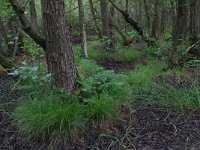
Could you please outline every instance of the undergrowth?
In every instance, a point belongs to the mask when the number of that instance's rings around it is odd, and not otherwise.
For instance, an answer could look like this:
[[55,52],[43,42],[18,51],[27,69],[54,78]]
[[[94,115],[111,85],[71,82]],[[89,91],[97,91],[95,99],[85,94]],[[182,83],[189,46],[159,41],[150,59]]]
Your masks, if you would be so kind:
[[106,70],[99,66],[97,66],[95,60],[101,59],[105,57],[130,62],[135,61],[143,56],[145,54],[128,48],[125,55],[122,50],[118,49],[112,55],[108,52],[98,54],[99,50],[96,44],[91,43],[89,50],[89,55],[91,60],[81,58],[80,47],[77,46],[75,50],[78,55],[76,59],[77,67],[80,77],[79,83],[82,84],[80,88],[74,92],[74,95],[68,95],[62,90],[55,89],[51,84],[51,75],[36,67],[30,67],[24,66],[14,71],[10,74],[20,76],[19,82],[15,83],[15,87],[25,92],[22,103],[15,109],[14,117],[21,132],[28,137],[35,139],[47,140],[52,143],[62,142],[63,138],[68,137],[72,137],[83,132],[87,125],[93,123],[103,123],[107,121],[117,121],[120,117],[120,112],[122,111],[122,107],[127,105],[133,107],[131,104],[141,105],[144,104],[155,106],[171,108],[177,111],[184,113],[191,110],[200,111],[199,87],[197,83],[190,84],[184,87],[178,87],[159,80],[160,76],[167,78],[173,76],[180,78],[189,77],[186,71],[175,70],[163,71],[166,67],[166,64],[152,57],[149,57],[147,63],[144,65],[135,66],[135,69],[123,74],[117,73],[110,70]]

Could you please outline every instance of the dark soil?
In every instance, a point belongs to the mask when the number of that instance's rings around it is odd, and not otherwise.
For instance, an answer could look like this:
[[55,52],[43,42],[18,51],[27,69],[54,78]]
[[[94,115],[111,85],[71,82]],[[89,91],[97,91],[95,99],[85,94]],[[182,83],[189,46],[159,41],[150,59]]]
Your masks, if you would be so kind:
[[[122,119],[114,124],[108,122],[106,125],[96,124],[96,126],[90,124],[85,132],[84,132],[82,137],[78,137],[78,139],[73,141],[72,140],[63,146],[64,144],[59,145],[59,148],[53,148],[59,150],[63,149],[76,150],[96,149],[105,150],[109,149],[112,150],[129,150],[127,149],[136,150],[182,150],[186,149],[191,150],[200,150],[200,115],[193,113],[185,115],[176,113],[166,109],[156,108],[148,108],[143,106],[136,110],[125,112],[121,116]],[[12,113],[16,107],[20,100],[21,95],[18,90],[13,89],[13,78],[12,78],[5,74],[1,74],[0,77],[0,144],[0,150],[48,150],[48,144],[40,142],[29,140],[25,137],[20,136],[20,133],[16,127],[12,117]]]

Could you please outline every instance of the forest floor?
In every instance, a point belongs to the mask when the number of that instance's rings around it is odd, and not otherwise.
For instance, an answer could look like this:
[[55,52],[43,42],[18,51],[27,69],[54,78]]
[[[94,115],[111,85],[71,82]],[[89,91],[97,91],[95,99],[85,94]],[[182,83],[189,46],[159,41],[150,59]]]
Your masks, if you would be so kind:
[[[154,106],[142,104],[133,110],[123,113],[121,120],[115,123],[108,122],[108,124],[92,126],[92,128],[89,124],[87,130],[83,134],[82,138],[77,137],[77,140],[71,141],[70,139],[66,149],[81,150],[92,149],[109,150],[129,150],[127,149],[136,150],[200,150],[200,116],[198,113],[192,112],[185,114],[178,113],[166,108],[162,108]],[[12,113],[20,102],[20,98],[23,94],[13,88],[14,81],[15,79],[5,74],[0,74],[0,123],[0,150],[44,150],[48,149],[48,144],[43,142],[35,141],[34,142],[20,135],[20,133],[16,127],[15,123],[13,120]],[[133,68],[134,64],[125,64],[122,62],[115,62],[109,60],[97,62],[98,64],[103,66],[107,69],[113,69],[117,72],[123,72]],[[194,69],[190,69],[194,77],[198,79],[198,74],[194,73]],[[57,149],[59,150],[67,146],[59,145]],[[173,84],[175,79],[170,79]]]

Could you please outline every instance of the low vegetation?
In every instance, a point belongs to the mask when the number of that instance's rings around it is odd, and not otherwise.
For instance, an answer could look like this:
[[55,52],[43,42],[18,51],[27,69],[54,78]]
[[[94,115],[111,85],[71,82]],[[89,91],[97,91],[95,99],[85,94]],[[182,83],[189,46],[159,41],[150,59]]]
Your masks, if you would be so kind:
[[[14,117],[21,132],[25,135],[32,139],[39,139],[47,141],[54,144],[62,141],[64,137],[72,137],[83,132],[91,122],[96,124],[100,123],[103,124],[109,121],[111,122],[115,122],[120,119],[124,109],[128,110],[142,104],[168,108],[178,112],[185,113],[189,111],[200,111],[200,100],[198,83],[190,81],[190,76],[186,70],[177,70],[179,69],[163,71],[167,65],[162,61],[156,60],[151,57],[145,57],[146,63],[136,65],[133,70],[131,70],[125,73],[116,73],[111,70],[106,70],[102,67],[97,65],[95,61],[98,61],[99,58],[83,59],[80,57],[76,57],[80,78],[79,82],[82,87],[75,91],[73,95],[69,95],[61,90],[57,90],[52,86],[50,86],[51,75],[46,73],[45,69],[36,67],[30,67],[24,62],[24,66],[12,71],[11,75],[16,75],[20,77],[18,82],[17,82],[14,87],[25,92],[22,103],[14,112]],[[131,52],[128,57],[134,62],[136,57],[141,60],[142,55],[134,55],[138,52]],[[176,86],[180,81],[176,79],[183,79],[189,81],[187,85],[182,87]],[[119,52],[101,58],[106,59],[115,59]],[[176,77],[174,84],[167,83],[167,80],[172,78]],[[79,53],[80,49],[76,47],[76,53]],[[97,50],[91,49],[89,54]],[[94,44],[91,43],[93,47],[94,49]]]

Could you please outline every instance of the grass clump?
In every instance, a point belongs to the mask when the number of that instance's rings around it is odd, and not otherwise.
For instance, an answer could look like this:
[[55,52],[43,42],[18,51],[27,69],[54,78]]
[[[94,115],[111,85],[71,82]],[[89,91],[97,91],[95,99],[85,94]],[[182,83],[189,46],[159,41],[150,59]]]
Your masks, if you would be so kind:
[[153,67],[145,66],[147,67],[142,67],[132,71],[127,74],[126,80],[128,84],[134,86],[139,87],[143,87],[147,85],[152,82],[153,79],[155,75],[157,70],[152,68]]
[[77,131],[79,129],[84,126],[84,121],[85,123],[86,119],[84,116],[83,118],[84,110],[84,106],[77,103],[70,104],[68,103],[62,102],[55,96],[50,95],[50,96],[45,99],[41,100],[32,100],[25,103],[18,107],[15,112],[15,119],[17,120],[17,124],[20,129],[22,133],[30,137],[30,138],[39,139],[41,138],[45,140],[47,139],[54,142],[59,141],[63,138],[62,137],[74,135]]
[[87,99],[88,105],[88,114],[87,114],[90,118],[91,119],[96,120],[102,122],[108,120],[112,120],[116,119],[117,115],[117,112],[114,99],[107,93],[103,93],[98,96],[92,96],[91,98]]
[[184,112],[191,111],[200,111],[200,105],[199,92],[199,88],[197,83],[194,83],[188,87],[177,87],[173,85],[170,85],[166,83],[160,82],[152,82],[152,84],[142,90],[142,94],[135,95],[135,98],[138,99],[142,99],[144,103],[147,103],[155,106],[159,106],[164,107],[171,108],[179,112],[186,113]]

